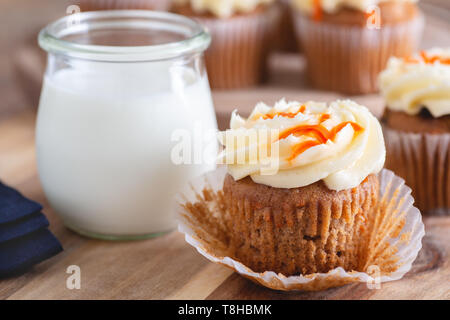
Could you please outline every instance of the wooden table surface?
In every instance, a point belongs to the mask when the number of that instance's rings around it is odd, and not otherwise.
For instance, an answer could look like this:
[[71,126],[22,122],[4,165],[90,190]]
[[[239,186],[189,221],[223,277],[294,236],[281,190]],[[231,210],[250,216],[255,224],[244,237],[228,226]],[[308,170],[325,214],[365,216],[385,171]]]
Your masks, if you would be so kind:
[[[10,66],[16,52],[36,29],[55,17],[64,14],[64,2],[45,0],[39,1],[39,6],[34,1],[16,0],[3,0],[0,4],[0,21],[7,21],[18,28],[8,35],[0,33],[0,92],[2,96],[0,107],[0,179],[18,189],[27,196],[43,204],[45,213],[51,224],[50,228],[64,245],[64,252],[38,265],[22,276],[0,281],[0,299],[327,299],[450,299],[450,217],[437,217],[425,218],[426,232],[422,250],[412,269],[402,280],[383,284],[380,290],[369,290],[365,284],[354,284],[321,292],[278,292],[261,287],[221,266],[213,264],[201,256],[185,242],[183,236],[175,231],[160,238],[133,242],[111,242],[87,239],[67,230],[48,204],[42,191],[36,171],[34,138],[35,113],[32,105],[14,79],[14,69]],[[282,97],[301,100],[330,100],[343,97],[333,93],[316,91],[309,88],[303,77],[304,61],[297,55],[276,56],[271,62],[271,81],[262,87],[246,90],[213,93],[220,126],[225,128],[230,110],[237,108],[248,111],[257,102],[262,100],[271,103]],[[450,46],[450,6],[445,9],[446,0],[430,0],[422,4],[428,19],[426,32],[422,47],[426,48],[435,45]],[[71,265],[78,265],[81,269],[81,290],[66,289],[67,268]],[[383,101],[378,95],[351,97],[357,101],[367,105],[376,114],[382,113]],[[30,14],[31,21],[17,21],[13,18],[23,16],[24,12]],[[41,12],[40,18],[31,17],[31,12]],[[429,3],[442,4],[440,8]],[[6,51],[4,43],[10,44]]]

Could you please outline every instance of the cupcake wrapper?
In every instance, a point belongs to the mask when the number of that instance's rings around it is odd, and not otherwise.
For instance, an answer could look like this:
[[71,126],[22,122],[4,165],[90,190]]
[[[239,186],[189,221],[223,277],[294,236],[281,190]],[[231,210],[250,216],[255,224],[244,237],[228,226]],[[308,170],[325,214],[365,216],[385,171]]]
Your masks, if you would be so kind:
[[444,215],[450,215],[450,134],[426,134],[401,132],[385,127],[384,130],[387,150],[386,167],[394,171],[400,176],[405,179],[406,183],[410,186],[418,208],[425,214]]
[[293,19],[291,12],[291,6],[287,0],[281,0],[274,4],[278,7],[277,24],[277,31],[273,40],[273,47],[277,50],[287,52],[295,52],[300,51],[298,45],[294,28],[294,24]]
[[205,53],[205,59],[209,80],[212,88],[217,89],[229,89],[247,87],[255,85],[263,81],[265,76],[266,68],[266,63],[273,27],[276,22],[277,11],[277,7],[270,7],[265,10],[251,14],[235,16],[228,19],[208,18],[198,17],[194,18],[201,24],[205,26],[212,36],[212,40],[211,45]]
[[308,75],[313,85],[321,89],[337,91],[349,94],[358,94],[375,92],[378,88],[377,76],[385,67],[390,56],[406,56],[412,54],[417,48],[424,28],[424,17],[420,13],[416,18],[406,22],[383,26],[379,29],[370,29],[365,27],[338,25],[314,21],[300,13],[295,13],[294,18],[296,31],[298,39],[306,56],[308,67]]
[[424,235],[424,227],[419,210],[412,205],[414,201],[411,195],[411,189],[405,185],[403,180],[386,169],[379,173],[380,185],[380,204],[379,209],[370,225],[371,233],[365,244],[366,261],[363,270],[366,272],[347,271],[340,267],[333,269],[326,273],[315,273],[287,277],[269,270],[264,272],[254,272],[242,263],[231,257],[227,244],[227,237],[224,224],[221,218],[221,214],[224,210],[221,198],[221,190],[226,173],[226,169],[222,167],[193,180],[177,197],[179,223],[178,230],[185,235],[186,241],[194,247],[200,253],[211,261],[225,265],[240,274],[266,287],[278,290],[305,290],[312,291],[321,290],[354,282],[376,283],[396,280],[402,278],[404,274],[410,270],[411,266],[422,246],[421,242]]
[[[239,185],[229,175],[225,180],[223,189],[224,197],[224,205],[227,209],[223,216],[226,224],[230,241],[230,248],[236,248],[232,256],[243,262],[254,271],[276,270],[286,275],[326,272],[334,268],[341,267],[347,270],[359,269],[363,268],[364,256],[362,249],[365,243],[361,240],[369,237],[369,229],[364,227],[370,217],[369,213],[377,204],[379,193],[378,177],[371,177],[358,188],[340,191],[333,197],[316,196],[308,190],[304,190],[302,199],[298,198],[293,202],[287,199],[282,205],[270,205],[261,207],[258,199],[249,199],[247,195],[239,192]],[[278,198],[277,194],[269,197]]]
[[78,3],[82,11],[110,10],[138,9],[156,10],[163,11],[168,11],[170,4],[170,0],[79,0]]

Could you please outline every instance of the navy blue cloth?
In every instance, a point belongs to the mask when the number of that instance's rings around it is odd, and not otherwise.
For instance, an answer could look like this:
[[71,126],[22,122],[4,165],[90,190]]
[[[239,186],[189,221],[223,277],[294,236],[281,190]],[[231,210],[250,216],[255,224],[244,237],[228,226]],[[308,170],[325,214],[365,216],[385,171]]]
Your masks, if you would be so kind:
[[20,238],[10,241],[0,243],[0,277],[7,277],[21,274],[34,265],[53,256],[62,251],[61,245],[48,229],[44,228]]
[[5,185],[0,182],[0,224],[11,222],[36,212],[40,212],[42,210],[42,206],[36,202],[35,202],[24,197],[17,191]]
[[0,278],[12,276],[21,274],[36,264],[51,257],[63,250],[60,243],[52,234],[48,229],[49,223],[47,219],[41,212],[42,206],[36,202],[28,199],[23,196],[17,191],[5,185],[0,182]]
[[34,213],[23,218],[19,219],[9,223],[0,224],[0,243],[14,239],[28,234],[43,228],[47,228],[49,225],[47,218],[43,214],[39,213]]

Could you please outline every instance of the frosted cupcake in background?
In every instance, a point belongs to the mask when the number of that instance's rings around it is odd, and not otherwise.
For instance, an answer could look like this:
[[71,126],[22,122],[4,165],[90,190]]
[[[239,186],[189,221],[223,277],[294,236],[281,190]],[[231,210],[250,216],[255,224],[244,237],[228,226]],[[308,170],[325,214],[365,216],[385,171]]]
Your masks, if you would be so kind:
[[170,5],[170,0],[78,0],[78,4],[80,7],[81,11],[113,10],[138,9],[142,9],[162,11],[167,11]]
[[391,58],[386,69],[380,75],[379,79],[381,92],[386,101],[386,109],[383,118],[387,140],[387,160],[386,167],[393,170],[406,180],[407,184],[411,187],[418,207],[424,213],[449,214],[450,210],[450,48],[442,49],[436,48],[416,54],[407,58]]
[[241,88],[256,85],[264,80],[266,69],[266,62],[271,38],[276,28],[278,9],[274,4],[274,0],[174,0],[172,8],[173,12],[194,18],[207,28],[213,38],[210,48],[206,51],[205,56],[208,75],[212,88],[223,89]]
[[407,56],[417,50],[424,24],[424,18],[416,4],[417,0],[292,0],[295,13],[295,21],[297,36],[307,60],[308,75],[313,85],[320,89],[337,91],[348,94],[363,94],[377,91],[377,77],[379,72],[385,68],[389,56]]
[[299,50],[299,45],[296,38],[292,16],[292,9],[290,4],[291,0],[277,0],[277,4],[279,8],[278,27],[278,31],[274,40],[274,45],[276,50],[287,52],[295,52]]

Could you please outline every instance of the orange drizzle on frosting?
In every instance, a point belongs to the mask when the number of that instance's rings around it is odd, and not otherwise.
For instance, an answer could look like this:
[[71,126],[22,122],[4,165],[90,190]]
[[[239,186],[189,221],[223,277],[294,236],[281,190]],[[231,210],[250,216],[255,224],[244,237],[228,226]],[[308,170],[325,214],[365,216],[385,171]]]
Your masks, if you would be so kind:
[[299,114],[299,113],[303,113],[306,109],[306,105],[302,105],[297,112],[279,112],[263,114],[258,114],[254,116],[254,119],[257,120],[257,119],[262,118],[265,120],[270,119],[272,119],[277,116],[285,117],[289,118],[293,118]]
[[[433,64],[438,61],[439,62],[442,64],[450,64],[450,58],[445,58],[437,56],[429,56],[425,51],[421,51],[420,54],[420,56],[423,62],[427,64]],[[404,58],[404,61],[408,63],[418,63],[421,61],[420,60],[410,56]]]
[[330,115],[325,113],[321,115],[319,119],[319,120],[321,123],[329,119],[330,119]]
[[339,124],[332,128],[330,132],[330,137],[329,139],[333,140],[334,138],[340,130],[342,130],[346,125],[350,124],[355,132],[359,132],[363,130],[365,128],[354,122],[348,121]]
[[294,146],[292,151],[293,151],[291,155],[287,160],[290,161],[296,158],[297,156],[305,151],[310,148],[317,145],[321,144],[320,142],[312,140],[309,140],[302,142]]
[[285,130],[279,135],[278,140],[284,139],[291,135],[300,136],[308,136],[314,139],[312,140],[308,140],[297,144],[292,148],[292,152],[291,156],[287,159],[289,161],[295,159],[299,155],[308,149],[314,146],[326,143],[329,140],[334,140],[335,136],[347,125],[350,124],[353,128],[355,132],[359,132],[365,129],[358,124],[350,121],[346,121],[339,124],[329,130],[320,124],[314,125],[308,125],[302,124]]
[[313,18],[314,21],[321,21],[322,19],[322,14],[323,14],[320,1],[322,0],[313,0],[314,9],[312,18]]
[[[286,138],[291,135],[298,136],[307,136],[313,139],[300,142],[292,147],[292,153],[287,160],[289,161],[294,159],[299,155],[310,148],[325,143],[329,140],[333,140],[340,130],[342,130],[346,125],[350,124],[356,133],[365,129],[355,122],[349,121],[343,122],[337,125],[330,130],[323,126],[322,123],[331,118],[330,114],[324,113],[318,115],[319,124],[314,125],[306,124],[301,124],[287,129],[280,133],[277,140],[281,140]],[[301,105],[297,112],[270,112],[266,114],[257,114],[252,118],[256,120],[261,118],[265,120],[279,116],[280,117],[293,118],[300,113],[304,113],[306,109],[306,105]]]
[[284,139],[291,135],[298,136],[306,135],[314,137],[322,143],[325,143],[328,139],[330,133],[324,126],[320,125],[322,124],[314,125],[301,124],[285,130],[279,135],[278,140]]

